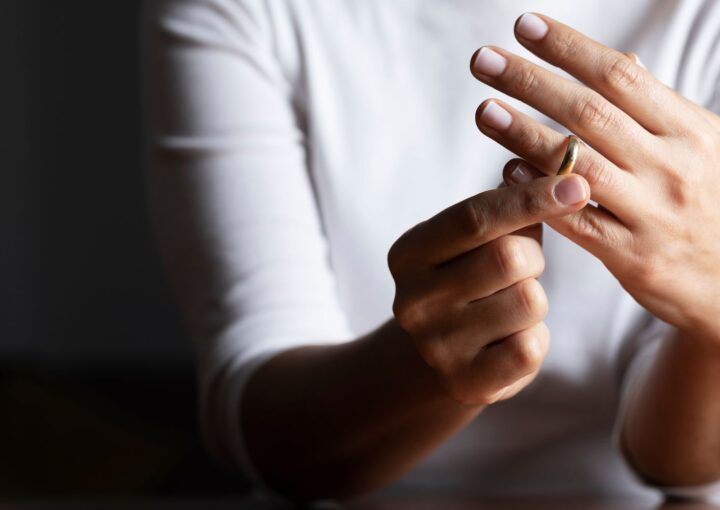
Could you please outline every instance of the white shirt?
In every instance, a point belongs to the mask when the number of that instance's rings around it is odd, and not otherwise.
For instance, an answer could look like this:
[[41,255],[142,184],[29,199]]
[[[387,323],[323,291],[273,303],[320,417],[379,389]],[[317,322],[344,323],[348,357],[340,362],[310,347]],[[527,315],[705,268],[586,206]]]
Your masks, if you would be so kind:
[[[394,288],[385,260],[392,241],[409,228],[457,201],[499,185],[503,165],[513,155],[477,131],[473,113],[483,98],[503,96],[470,76],[469,57],[480,45],[495,44],[529,57],[513,38],[513,21],[526,10],[539,11],[559,19],[607,45],[636,53],[655,75],[697,103],[719,111],[720,3],[714,0],[442,0],[156,0],[149,10],[148,96],[151,108],[151,185],[161,246],[197,347],[202,394],[201,411],[212,449],[259,482],[245,451],[238,413],[244,385],[254,368],[279,352],[298,345],[349,341],[379,326],[390,317]],[[545,226],[544,249],[546,269],[540,280],[548,294],[551,348],[537,379],[515,398],[489,407],[474,421],[385,491],[459,492],[488,494],[548,492],[647,496],[654,493],[640,484],[623,461],[612,435],[620,403],[634,388],[628,381],[650,364],[667,325],[652,317],[627,294],[599,260]],[[514,100],[520,109],[557,128],[563,129]]]

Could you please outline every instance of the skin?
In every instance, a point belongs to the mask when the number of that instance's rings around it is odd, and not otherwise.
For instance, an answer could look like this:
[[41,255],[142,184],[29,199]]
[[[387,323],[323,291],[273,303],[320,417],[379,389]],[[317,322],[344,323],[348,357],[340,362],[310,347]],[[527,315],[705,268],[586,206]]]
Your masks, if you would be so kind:
[[[547,224],[599,258],[624,287],[646,310],[675,327],[671,335],[663,339],[658,355],[640,381],[639,388],[623,420],[622,439],[625,456],[644,478],[659,485],[696,485],[720,480],[720,401],[715,394],[720,385],[720,211],[717,206],[720,177],[717,166],[720,156],[720,117],[686,99],[657,80],[631,57],[602,45],[545,16],[540,16],[550,28],[540,40],[527,40],[515,30],[518,41],[535,55],[575,76],[582,84],[571,82],[501,48],[491,48],[508,60],[505,69],[495,77],[477,72],[474,55],[470,67],[477,79],[535,108],[572,131],[590,146],[583,146],[574,172],[586,178],[598,207],[588,206],[573,214],[548,220]],[[495,99],[513,118],[508,128],[495,130],[483,124],[482,113],[488,101],[478,107],[478,128],[530,164],[529,179],[542,179],[555,172],[564,151],[564,136]],[[515,182],[510,176],[516,163],[511,161],[505,173],[508,184]]]
[[[264,479],[276,490],[298,500],[321,498],[351,498],[367,493],[396,479],[479,414],[485,406],[512,397],[533,380],[549,347],[549,331],[542,321],[547,311],[547,297],[536,279],[545,267],[540,244],[541,222],[579,210],[589,201],[589,188],[582,177],[570,176],[540,178],[526,184],[486,191],[454,205],[410,229],[393,244],[387,259],[396,285],[394,317],[368,336],[338,346],[310,346],[291,350],[273,358],[255,373],[247,386],[241,417],[250,457]],[[580,201],[568,206],[557,201],[555,185],[577,184],[583,195]]]
[[[550,30],[541,41],[518,40],[535,54],[580,79],[586,86],[565,80],[497,47],[509,64],[500,76],[475,75],[478,79],[526,103],[567,127],[594,148],[582,147],[574,175],[553,176],[562,156],[565,137],[495,99],[513,116],[511,126],[499,132],[478,123],[481,130],[531,164],[528,180],[518,183],[511,177],[516,161],[505,166],[506,187],[487,191],[454,205],[410,229],[390,248],[388,263],[396,285],[393,318],[366,336],[338,346],[308,346],[281,353],[255,372],[246,389],[241,418],[251,460],[268,485],[294,499],[349,498],[365,494],[396,479],[481,413],[486,406],[514,396],[534,379],[548,350],[549,333],[543,321],[549,303],[536,277],[543,271],[540,222],[546,223],[598,257],[638,302],[677,329],[663,344],[624,420],[623,441],[628,460],[650,481],[672,485],[701,483],[720,478],[720,400],[711,397],[720,380],[720,269],[718,262],[720,217],[713,192],[720,184],[714,164],[720,156],[720,119],[668,89],[627,56],[603,46],[544,16]],[[584,197],[573,205],[561,205],[555,185],[578,185]],[[587,205],[591,191],[599,207]]]

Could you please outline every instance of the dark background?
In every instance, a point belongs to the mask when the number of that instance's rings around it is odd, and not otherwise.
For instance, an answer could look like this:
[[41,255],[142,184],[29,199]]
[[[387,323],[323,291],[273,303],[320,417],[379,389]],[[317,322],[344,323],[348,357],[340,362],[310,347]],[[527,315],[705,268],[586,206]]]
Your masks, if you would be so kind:
[[184,493],[238,490],[238,482],[223,475],[203,453],[196,424],[192,348],[172,303],[153,242],[146,201],[141,135],[140,0],[0,0],[0,147],[2,151],[0,289],[0,496],[18,497],[46,495]]

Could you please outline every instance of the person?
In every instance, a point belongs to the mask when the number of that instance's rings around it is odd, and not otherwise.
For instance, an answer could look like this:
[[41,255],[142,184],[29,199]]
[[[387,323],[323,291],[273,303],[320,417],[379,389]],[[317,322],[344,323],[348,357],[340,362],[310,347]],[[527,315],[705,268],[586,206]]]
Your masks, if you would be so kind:
[[[171,0],[149,2],[147,67],[152,199],[159,243],[189,328],[197,341],[201,417],[210,449],[219,459],[267,491],[295,499],[350,498],[365,494],[599,494],[622,497],[713,496],[720,474],[720,292],[720,171],[720,3],[713,0],[621,0],[455,1]],[[582,141],[573,173],[555,176],[569,132]]]

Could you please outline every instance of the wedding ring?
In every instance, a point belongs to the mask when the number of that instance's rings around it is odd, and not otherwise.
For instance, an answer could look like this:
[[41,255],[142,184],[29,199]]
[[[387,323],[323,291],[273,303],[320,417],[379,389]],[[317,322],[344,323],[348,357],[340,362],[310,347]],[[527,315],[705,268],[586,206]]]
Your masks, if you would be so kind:
[[557,173],[557,175],[564,175],[572,172],[578,156],[580,143],[579,139],[573,135],[569,135],[567,138],[567,145],[565,154],[561,164]]

